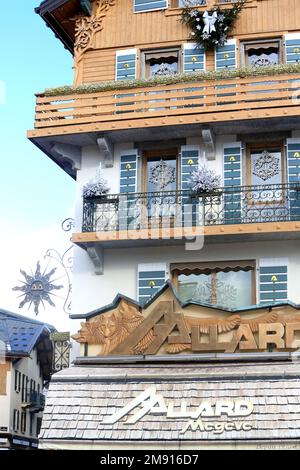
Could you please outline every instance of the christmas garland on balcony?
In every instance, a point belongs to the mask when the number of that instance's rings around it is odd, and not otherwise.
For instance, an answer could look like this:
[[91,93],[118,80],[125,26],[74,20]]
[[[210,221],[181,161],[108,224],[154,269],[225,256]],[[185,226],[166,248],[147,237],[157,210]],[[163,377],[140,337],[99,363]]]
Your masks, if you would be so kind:
[[229,9],[222,9],[216,5],[213,9],[203,13],[194,8],[187,7],[183,9],[181,21],[191,29],[191,33],[190,37],[197,45],[205,50],[212,50],[219,46],[222,47],[226,43],[229,33],[233,27],[234,23],[247,0],[237,0],[234,6]]

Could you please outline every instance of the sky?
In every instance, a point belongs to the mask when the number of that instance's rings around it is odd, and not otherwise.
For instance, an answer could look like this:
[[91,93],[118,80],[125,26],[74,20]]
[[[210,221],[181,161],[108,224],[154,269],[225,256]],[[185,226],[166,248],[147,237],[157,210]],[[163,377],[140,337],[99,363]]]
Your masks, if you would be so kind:
[[[51,307],[45,302],[45,310],[41,305],[40,314],[36,317],[32,308],[18,308],[21,299],[16,298],[20,293],[12,291],[12,287],[19,285],[23,277],[19,270],[35,271],[37,261],[41,260],[42,271],[47,267],[47,260],[43,258],[48,248],[55,248],[61,255],[70,245],[70,233],[64,233],[61,229],[61,224],[64,219],[73,215],[75,182],[26,138],[26,131],[33,128],[35,101],[35,93],[40,92],[49,87],[72,84],[73,78],[73,58],[33,9],[39,5],[40,0],[14,0],[13,5],[2,0],[0,15],[0,33],[1,37],[0,62],[0,205],[0,308],[35,318],[53,324],[57,329],[65,331],[68,325],[68,317],[62,310],[64,293],[67,289],[64,277],[57,282],[66,286],[56,293],[61,297],[52,298],[57,308]],[[52,259],[47,269],[58,268],[54,278],[65,274]]]

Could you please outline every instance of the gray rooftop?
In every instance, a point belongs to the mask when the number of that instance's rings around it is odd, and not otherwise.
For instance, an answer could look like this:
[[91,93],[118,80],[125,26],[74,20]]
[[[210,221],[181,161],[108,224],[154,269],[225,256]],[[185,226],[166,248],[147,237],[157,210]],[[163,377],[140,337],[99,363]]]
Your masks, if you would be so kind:
[[[42,442],[50,441],[55,442],[68,441],[119,442],[124,441],[185,442],[193,441],[204,442],[215,441],[300,440],[300,363],[284,363],[205,365],[141,365],[132,366],[126,365],[87,367],[74,367],[53,375],[47,398],[40,437]],[[221,434],[198,430],[194,431],[188,430],[185,434],[179,433],[187,422],[187,418],[168,419],[164,414],[147,414],[135,424],[126,424],[126,417],[113,424],[104,424],[103,420],[125,406],[134,398],[154,384],[157,393],[163,396],[167,404],[171,401],[177,406],[184,399],[190,407],[197,407],[202,400],[211,400],[247,398],[255,405],[252,415],[242,418],[228,418],[224,416],[217,418],[203,418],[203,422],[230,421],[243,421],[252,424],[252,431],[226,431]],[[133,410],[128,415],[133,415]]]

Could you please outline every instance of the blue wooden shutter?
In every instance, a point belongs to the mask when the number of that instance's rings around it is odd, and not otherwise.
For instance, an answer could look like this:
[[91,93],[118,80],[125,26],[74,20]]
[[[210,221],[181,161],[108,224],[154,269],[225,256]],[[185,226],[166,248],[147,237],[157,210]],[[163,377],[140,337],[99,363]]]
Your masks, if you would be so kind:
[[288,300],[288,263],[287,259],[266,259],[264,260],[260,260],[260,276],[259,281],[260,303],[284,302]]
[[287,160],[288,178],[288,182],[290,186],[288,195],[290,215],[291,221],[300,220],[300,192],[292,188],[293,185],[300,185],[300,139],[290,138],[292,139],[287,139]]
[[134,0],[134,13],[146,12],[156,10],[164,9],[168,8],[168,0]]
[[[197,170],[199,166],[200,150],[198,146],[181,146],[181,190],[192,190],[189,182],[192,172]],[[195,198],[191,198],[190,195],[182,196],[182,222],[184,226],[196,226],[198,217],[197,216],[197,208],[198,200]]]
[[137,49],[129,49],[127,50],[116,51],[116,80],[128,80],[136,78],[136,71]]
[[192,43],[187,43],[183,45],[183,73],[191,73],[205,70],[205,52],[203,48],[199,48],[196,44]]
[[224,200],[224,224],[235,224],[241,222],[241,196],[240,189],[242,181],[241,180],[242,150],[242,146],[241,142],[236,142],[232,143],[228,143],[224,144],[224,157],[223,161],[224,173],[224,185],[225,189]]
[[142,264],[138,265],[138,300],[140,304],[144,304],[150,298],[162,287],[165,282],[166,278],[166,263],[150,263],[148,264]]
[[120,160],[120,193],[124,194],[129,193],[133,193],[137,191],[137,153],[133,150],[131,154],[121,155]]
[[294,34],[289,34],[285,36],[286,63],[288,64],[292,63],[296,63],[300,62],[300,33],[296,33]]
[[190,190],[190,185],[188,182],[191,176],[192,172],[197,170],[199,165],[199,158],[200,154],[199,147],[195,146],[182,146],[181,149],[181,190]]
[[236,52],[237,46],[235,38],[227,41],[225,45],[221,47],[217,47],[215,53],[215,66],[216,70],[223,69],[235,69],[237,66],[237,50]]

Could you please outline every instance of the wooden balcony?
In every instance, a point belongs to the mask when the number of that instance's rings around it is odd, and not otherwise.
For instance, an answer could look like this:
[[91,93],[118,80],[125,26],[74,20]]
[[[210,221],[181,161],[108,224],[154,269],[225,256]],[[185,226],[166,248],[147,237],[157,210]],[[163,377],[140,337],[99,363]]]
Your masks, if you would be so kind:
[[161,244],[163,239],[166,243],[184,241],[188,238],[203,236],[218,238],[229,235],[249,238],[264,235],[269,239],[287,234],[292,238],[300,237],[300,187],[294,183],[289,185],[269,185],[246,187],[231,187],[219,188],[214,194],[204,194],[196,196],[188,191],[168,191],[153,193],[136,193],[109,195],[97,198],[85,199],[83,206],[83,219],[82,232],[73,234],[72,241],[84,247],[97,243],[111,247],[122,244],[129,246],[130,242],[148,243]]
[[37,95],[37,100],[35,122],[35,129],[28,134],[31,139],[59,135],[78,134],[92,132],[114,132],[124,130],[144,129],[153,127],[180,126],[187,124],[201,124],[276,118],[295,117],[300,115],[300,73],[287,73],[281,75],[211,80],[136,88],[100,92],[46,97],[42,94]]

